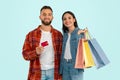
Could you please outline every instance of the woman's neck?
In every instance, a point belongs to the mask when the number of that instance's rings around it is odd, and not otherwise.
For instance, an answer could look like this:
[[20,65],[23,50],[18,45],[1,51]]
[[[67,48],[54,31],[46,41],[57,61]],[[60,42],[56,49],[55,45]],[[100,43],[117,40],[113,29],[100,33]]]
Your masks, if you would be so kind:
[[75,27],[75,26],[68,28],[70,34],[71,33],[74,31]]

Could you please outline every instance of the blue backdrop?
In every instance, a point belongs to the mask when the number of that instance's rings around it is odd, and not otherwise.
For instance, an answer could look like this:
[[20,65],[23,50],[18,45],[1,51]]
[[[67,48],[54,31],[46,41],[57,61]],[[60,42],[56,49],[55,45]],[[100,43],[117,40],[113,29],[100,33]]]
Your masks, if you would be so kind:
[[119,6],[120,2],[119,0],[1,0],[0,3],[0,54],[0,80],[26,80],[27,78],[29,65],[29,61],[25,61],[22,56],[22,48],[26,34],[30,31],[37,27],[40,23],[39,16],[39,12],[42,6],[47,5],[51,6],[54,12],[54,19],[52,23],[53,26],[61,31],[62,26],[61,17],[64,12],[68,10],[72,11],[75,15],[77,19],[80,28],[83,28],[88,27],[88,28],[91,33],[93,37],[95,37],[100,44],[104,50],[108,58],[110,59],[111,63],[104,67],[98,70],[94,67],[90,69],[85,69],[84,76],[84,80],[111,80],[120,79],[119,74],[118,76],[119,72],[120,65],[118,61],[119,61],[120,54],[119,52],[120,38],[119,34],[120,34],[119,28],[120,30],[120,9],[119,11],[120,4]]

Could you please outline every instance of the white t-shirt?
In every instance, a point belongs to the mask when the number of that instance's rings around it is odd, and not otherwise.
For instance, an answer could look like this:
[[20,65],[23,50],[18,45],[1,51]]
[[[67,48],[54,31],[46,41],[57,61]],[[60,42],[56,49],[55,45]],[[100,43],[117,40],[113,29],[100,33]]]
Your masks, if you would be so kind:
[[66,59],[72,59],[70,48],[70,40],[71,34],[68,33],[68,38],[66,44],[65,52],[64,57]]
[[44,47],[44,51],[41,53],[40,57],[41,69],[43,70],[47,70],[53,68],[54,68],[54,51],[52,41],[52,36],[50,32],[48,32],[41,30],[42,32],[41,36],[40,45],[41,47],[41,43],[45,41],[48,41],[48,45]]

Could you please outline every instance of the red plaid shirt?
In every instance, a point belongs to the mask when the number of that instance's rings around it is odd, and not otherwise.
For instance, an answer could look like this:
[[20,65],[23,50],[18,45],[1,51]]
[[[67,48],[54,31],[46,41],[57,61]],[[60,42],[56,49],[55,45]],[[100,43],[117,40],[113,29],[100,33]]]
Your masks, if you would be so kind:
[[[39,58],[41,57],[37,55],[36,52],[36,47],[39,46],[41,35],[40,25],[39,27],[32,31],[27,34],[23,47],[22,53],[25,60],[29,60],[30,62],[29,72],[28,76],[28,80],[41,80],[41,68]],[[52,27],[51,31],[52,35],[52,39],[54,51],[54,58],[55,56],[54,61],[55,61],[54,64],[54,80],[61,80],[61,76],[59,74],[59,70],[60,60],[62,49],[62,37],[63,39],[61,32],[58,31]]]

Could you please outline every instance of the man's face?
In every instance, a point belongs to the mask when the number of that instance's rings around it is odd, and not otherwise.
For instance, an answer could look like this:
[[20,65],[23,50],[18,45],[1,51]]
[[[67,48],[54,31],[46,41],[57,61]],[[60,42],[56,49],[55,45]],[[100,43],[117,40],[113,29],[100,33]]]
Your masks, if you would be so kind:
[[40,17],[42,24],[46,25],[50,25],[52,21],[53,17],[52,11],[49,9],[43,9],[40,14]]

